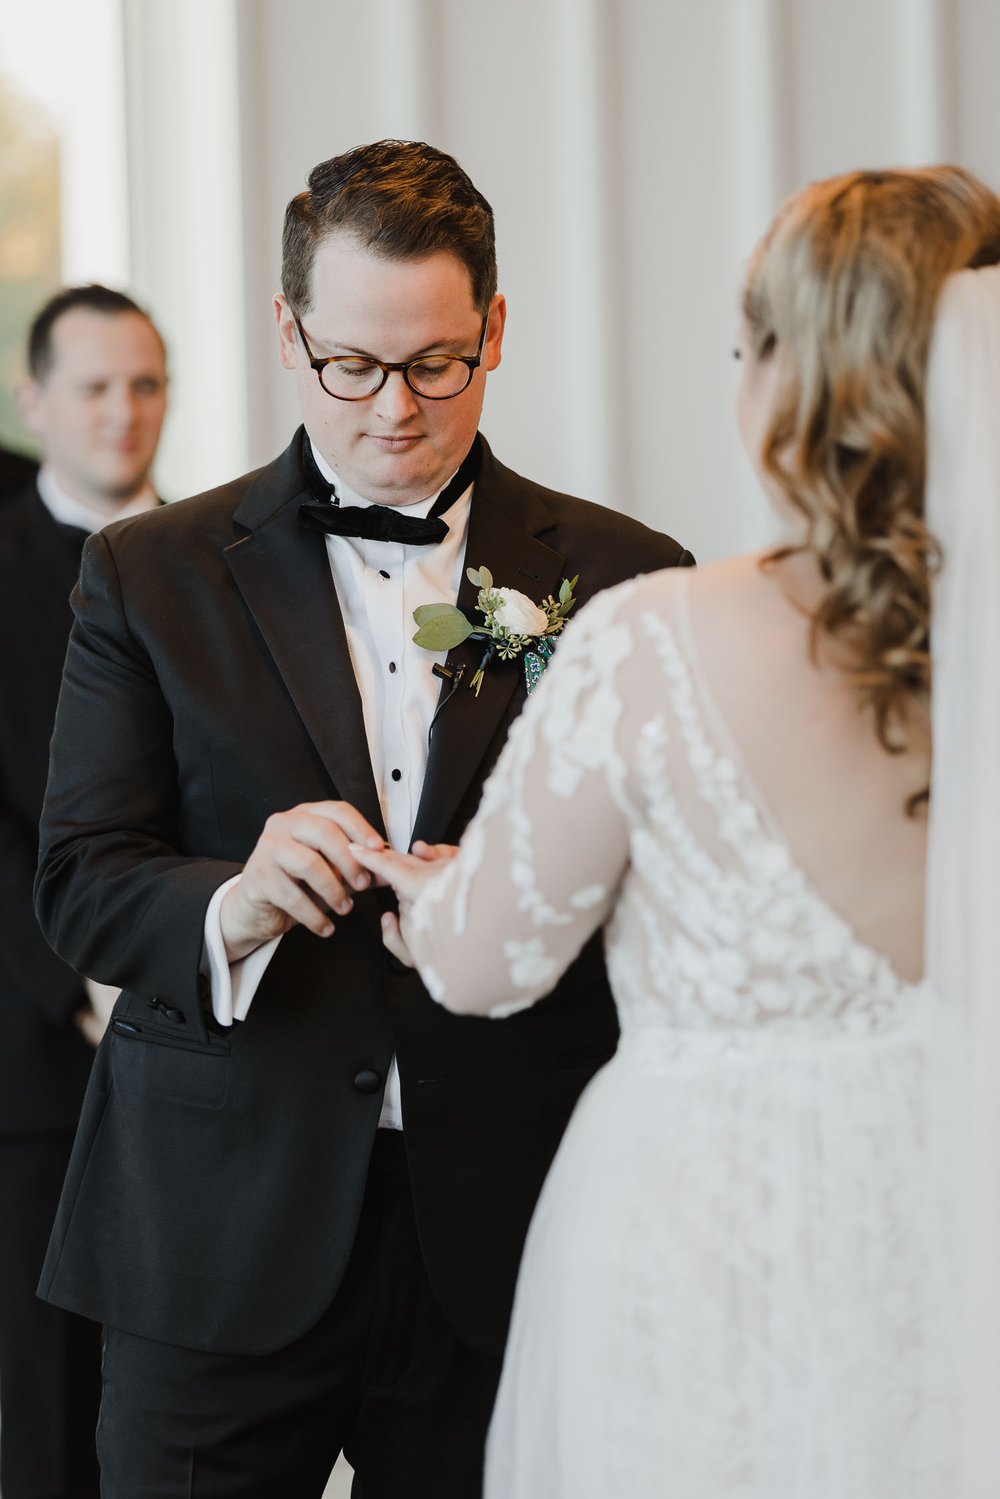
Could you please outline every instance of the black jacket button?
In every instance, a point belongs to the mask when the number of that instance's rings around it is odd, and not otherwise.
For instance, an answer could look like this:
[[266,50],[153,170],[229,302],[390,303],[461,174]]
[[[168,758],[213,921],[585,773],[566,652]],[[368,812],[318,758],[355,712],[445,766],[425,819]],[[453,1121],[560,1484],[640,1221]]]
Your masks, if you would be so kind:
[[362,1093],[371,1094],[379,1090],[382,1084],[382,1078],[376,1071],[367,1069],[358,1072],[354,1079],[354,1087]]

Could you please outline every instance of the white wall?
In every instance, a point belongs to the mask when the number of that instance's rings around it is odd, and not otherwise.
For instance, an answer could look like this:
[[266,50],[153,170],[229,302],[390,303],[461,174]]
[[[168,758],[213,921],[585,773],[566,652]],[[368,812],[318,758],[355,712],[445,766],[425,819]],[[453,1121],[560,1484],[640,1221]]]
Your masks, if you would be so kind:
[[[1000,50],[1000,7],[991,0],[637,0],[219,0],[124,0],[129,13],[156,14],[161,57],[169,51],[162,36],[197,2],[204,24],[189,26],[158,95],[133,81],[164,140],[196,96],[199,181],[226,165],[235,139],[240,177],[217,182],[228,212],[238,214],[242,250],[218,222],[199,227],[182,171],[169,175],[166,209],[196,295],[172,332],[193,390],[178,388],[173,431],[195,434],[213,414],[212,388],[231,377],[217,351],[211,305],[219,301],[227,334],[243,341],[247,383],[239,387],[241,410],[224,418],[245,467],[264,462],[283,446],[297,417],[288,382],[274,358],[270,298],[277,285],[283,207],[316,162],[362,141],[389,135],[427,138],[457,155],[496,210],[501,281],[510,306],[504,362],[490,381],[484,428],[502,459],[541,481],[597,498],[671,531],[707,560],[758,540],[765,515],[736,444],[731,414],[735,376],[730,357],[742,263],[782,195],[808,179],[855,167],[957,158],[1000,188],[1000,136],[996,81]],[[148,295],[178,268],[141,244],[165,218],[162,211],[131,230]],[[195,473],[198,443],[190,436],[189,489],[224,476]],[[201,92],[214,75],[222,81],[213,99]],[[142,65],[156,70],[156,47]]]

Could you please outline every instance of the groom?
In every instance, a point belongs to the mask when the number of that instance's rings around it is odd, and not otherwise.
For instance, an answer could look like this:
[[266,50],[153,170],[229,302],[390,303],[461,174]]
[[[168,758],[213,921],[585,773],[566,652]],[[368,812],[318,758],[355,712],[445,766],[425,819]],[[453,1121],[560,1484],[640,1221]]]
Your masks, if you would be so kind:
[[616,1024],[598,941],[588,945],[548,1001],[503,1023],[453,1018],[381,946],[380,915],[387,902],[348,853],[351,839],[457,841],[526,695],[521,661],[489,661],[478,695],[469,688],[483,651],[468,642],[436,657],[412,643],[414,607],[448,601],[475,615],[468,565],[540,602],[578,573],[578,600],[640,571],[692,561],[675,542],[611,511],[539,487],[502,466],[477,431],[487,376],[500,362],[506,303],[497,292],[492,210],[454,159],[424,144],[383,140],[321,164],[286,211],[281,295],[275,298],[279,358],[296,383],[304,425],[273,464],[195,500],[108,530],[87,545],[53,747],[36,899],[51,944],[80,971],[125,987],[94,1072],[41,1287],[46,1298],[106,1324],[100,1448],[105,1496],[318,1496],[341,1448],[357,1470],[354,1493],[368,1499],[474,1499],[524,1234],[539,1188],[580,1089],[616,1047]]

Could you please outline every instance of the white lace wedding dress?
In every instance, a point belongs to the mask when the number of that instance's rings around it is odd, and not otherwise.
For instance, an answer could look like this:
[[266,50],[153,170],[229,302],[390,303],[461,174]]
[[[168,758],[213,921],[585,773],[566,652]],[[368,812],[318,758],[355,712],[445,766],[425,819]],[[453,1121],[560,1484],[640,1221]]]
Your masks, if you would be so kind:
[[615,588],[590,604],[558,649],[544,690],[528,703],[457,860],[419,897],[404,933],[433,995],[460,1009],[514,1010],[544,994],[598,924],[606,922],[606,953],[623,1034],[617,1055],[585,1090],[550,1173],[529,1234],[487,1460],[487,1499],[949,1499],[949,1366],[941,1315],[944,1279],[926,1229],[923,1149],[925,993],[859,940],[798,869],[743,767],[740,753],[698,667],[689,633],[685,575],[660,574]]

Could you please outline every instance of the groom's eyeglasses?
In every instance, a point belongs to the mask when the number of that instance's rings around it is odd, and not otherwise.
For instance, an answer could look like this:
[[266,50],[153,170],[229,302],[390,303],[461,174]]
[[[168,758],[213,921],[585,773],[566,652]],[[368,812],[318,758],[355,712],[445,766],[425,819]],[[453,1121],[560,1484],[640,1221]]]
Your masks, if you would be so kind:
[[304,348],[325,392],[338,400],[357,401],[370,398],[384,386],[391,372],[399,372],[414,393],[426,399],[443,400],[453,398],[467,389],[482,361],[489,318],[484,318],[477,352],[474,356],[426,355],[401,363],[390,363],[353,355],[318,358],[313,354],[298,316],[292,314]]

